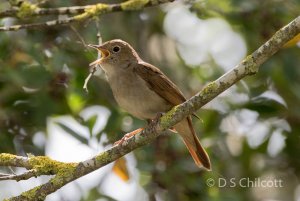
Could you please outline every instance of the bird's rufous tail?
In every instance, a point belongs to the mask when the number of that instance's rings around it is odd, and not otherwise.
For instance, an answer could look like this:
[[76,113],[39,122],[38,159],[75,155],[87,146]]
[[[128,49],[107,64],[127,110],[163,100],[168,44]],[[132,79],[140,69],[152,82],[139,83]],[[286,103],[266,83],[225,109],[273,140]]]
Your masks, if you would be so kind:
[[204,148],[202,147],[198,138],[192,124],[191,117],[187,117],[186,119],[180,122],[173,127],[177,130],[176,131],[182,136],[184,142],[195,162],[198,167],[203,167],[208,170],[211,170],[211,166],[209,157]]

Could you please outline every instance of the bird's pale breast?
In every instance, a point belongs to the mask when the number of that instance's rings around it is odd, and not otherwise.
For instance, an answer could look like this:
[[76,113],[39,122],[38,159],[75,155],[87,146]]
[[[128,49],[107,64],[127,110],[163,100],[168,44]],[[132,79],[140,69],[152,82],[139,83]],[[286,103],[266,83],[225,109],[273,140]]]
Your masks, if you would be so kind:
[[172,106],[166,101],[148,87],[145,81],[133,72],[131,71],[127,71],[122,74],[116,75],[109,77],[108,75],[108,80],[112,89],[114,96],[120,107],[138,118],[143,119],[154,119],[159,112],[165,112],[169,110]]

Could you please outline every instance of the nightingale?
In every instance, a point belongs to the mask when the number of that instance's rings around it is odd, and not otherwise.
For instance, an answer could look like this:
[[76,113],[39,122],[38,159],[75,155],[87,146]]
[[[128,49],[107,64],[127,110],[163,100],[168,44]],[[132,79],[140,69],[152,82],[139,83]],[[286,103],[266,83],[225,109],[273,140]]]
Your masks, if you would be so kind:
[[[156,67],[143,61],[135,50],[126,42],[119,39],[115,39],[106,42],[101,45],[89,45],[89,46],[98,50],[101,54],[101,58],[91,63],[90,66],[99,64],[104,71],[115,98],[120,107],[137,118],[150,121],[156,118],[157,114],[167,112],[173,107],[186,101],[186,100],[183,94],[173,82],[161,71]],[[201,145],[192,124],[191,116],[189,116],[175,125],[174,128],[182,138],[194,161],[197,166],[209,170],[211,169],[210,160],[207,153]]]

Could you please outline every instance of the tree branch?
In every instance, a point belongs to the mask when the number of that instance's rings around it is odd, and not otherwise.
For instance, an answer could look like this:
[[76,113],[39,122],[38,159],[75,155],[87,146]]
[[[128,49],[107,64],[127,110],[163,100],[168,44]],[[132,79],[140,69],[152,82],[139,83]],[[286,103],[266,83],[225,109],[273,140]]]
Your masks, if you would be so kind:
[[94,5],[80,6],[69,7],[53,8],[40,8],[34,4],[32,4],[26,1],[23,2],[20,7],[14,7],[13,9],[5,11],[0,13],[0,17],[16,17],[20,18],[45,15],[54,15],[71,14],[76,16],[69,17],[65,19],[60,19],[39,23],[26,24],[18,25],[14,25],[6,27],[0,27],[0,31],[16,31],[21,29],[38,28],[43,28],[53,26],[70,24],[70,23],[83,21],[93,17],[99,16],[108,13],[120,11],[127,11],[140,10],[146,7],[156,6],[157,5],[175,1],[173,0],[129,0],[119,4],[105,4],[99,3]]
[[245,58],[241,63],[218,79],[212,82],[205,87],[197,94],[185,102],[173,108],[160,118],[159,122],[151,128],[147,127],[141,132],[125,141],[126,143],[115,146],[103,152],[88,160],[78,163],[64,163],[56,161],[44,156],[32,156],[28,158],[7,154],[0,154],[0,166],[11,166],[24,167],[27,169],[35,169],[38,173],[51,174],[56,174],[46,183],[7,200],[43,200],[46,196],[72,181],[112,162],[137,148],[150,143],[157,137],[162,134],[168,132],[167,129],[174,125],[203,106],[217,96],[244,77],[257,73],[261,65],[281,48],[287,42],[300,33],[300,15],[298,17],[274,34],[272,38],[250,55]]
[[0,180],[15,180],[17,181],[31,179],[29,178],[36,177],[41,175],[45,175],[42,173],[38,174],[37,170],[33,169],[32,169],[28,171],[18,175],[12,174],[13,175],[7,174],[0,174]]

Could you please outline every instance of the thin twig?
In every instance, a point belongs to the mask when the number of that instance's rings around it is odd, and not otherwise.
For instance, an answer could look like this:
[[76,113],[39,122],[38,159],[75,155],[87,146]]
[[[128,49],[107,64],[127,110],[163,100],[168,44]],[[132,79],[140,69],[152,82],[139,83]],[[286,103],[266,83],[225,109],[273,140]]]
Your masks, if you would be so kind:
[[17,181],[31,179],[29,178],[36,177],[41,175],[45,175],[45,173],[38,173],[37,170],[33,169],[30,170],[18,175],[13,174],[13,175],[8,174],[4,175],[5,174],[0,174],[0,180],[15,180]]
[[[85,10],[90,8],[94,6],[95,5],[87,5],[83,6],[72,6],[68,7],[50,8],[40,8],[36,9],[36,11],[32,13],[32,16],[54,15],[76,15],[85,12]],[[0,17],[12,17],[16,16],[20,9],[19,7],[13,7],[12,9],[1,12],[0,13]],[[160,4],[175,1],[173,0],[163,0],[155,1],[153,0],[148,2],[145,7],[150,6],[156,5]],[[123,4],[111,4],[111,6],[112,12],[123,11],[122,7],[120,6]]]
[[78,31],[77,31],[73,25],[70,25],[70,27],[72,30],[76,35],[79,39],[81,43],[82,43],[84,47],[87,47],[87,43],[86,45],[85,41]]
[[[7,177],[7,176],[11,176],[11,174],[0,173],[0,178]],[[14,173],[13,175],[15,175]]]
[[29,169],[31,168],[31,166],[28,161],[28,158],[26,157],[21,156],[17,156],[10,154],[1,154],[0,166],[6,166],[19,167],[23,167]]
[[[100,29],[100,19],[98,16],[95,20],[96,28],[97,28],[97,32],[98,44],[101,45],[102,43],[102,37]],[[98,58],[99,60],[99,56],[98,54]]]
[[[143,8],[157,5],[174,1],[175,0],[151,0],[146,3],[142,3],[146,1],[129,0],[119,4],[101,4],[101,3],[93,5],[81,6],[71,7],[55,8],[47,9],[39,8],[35,9],[32,15],[45,15],[54,14],[58,15],[65,14],[75,14],[77,15],[61,20],[62,19],[47,21],[47,22],[27,24],[14,25],[6,27],[0,27],[0,31],[16,31],[22,29],[39,28],[43,28],[53,26],[64,25],[69,24],[74,22],[78,22],[107,13],[122,11],[128,11],[139,10]],[[6,11],[0,13],[0,17],[3,17],[8,14],[11,16],[17,17],[18,13],[18,9],[15,9]]]
[[24,24],[20,25],[15,25],[4,27],[0,27],[0,31],[17,31],[23,29],[40,28],[44,28],[53,26],[62,25],[68,24],[73,22],[76,21],[76,18],[72,17],[68,17],[70,18],[63,19],[53,20],[45,22],[39,23]]
[[[90,79],[96,71],[98,67],[100,70],[100,66],[101,65],[97,64],[96,65],[92,67],[92,70],[88,76],[85,80],[83,88],[88,94],[88,90],[87,85]],[[100,22],[99,18],[96,18],[95,20],[97,31],[98,44],[101,45],[102,43],[102,38],[100,28]],[[98,50],[98,54],[97,59],[98,61],[101,57],[101,54]]]
[[88,90],[87,85],[89,81],[89,79],[93,76],[97,69],[97,68],[98,67],[94,66],[93,65],[92,70],[89,74],[87,78],[85,80],[83,87],[83,88],[88,94]]

